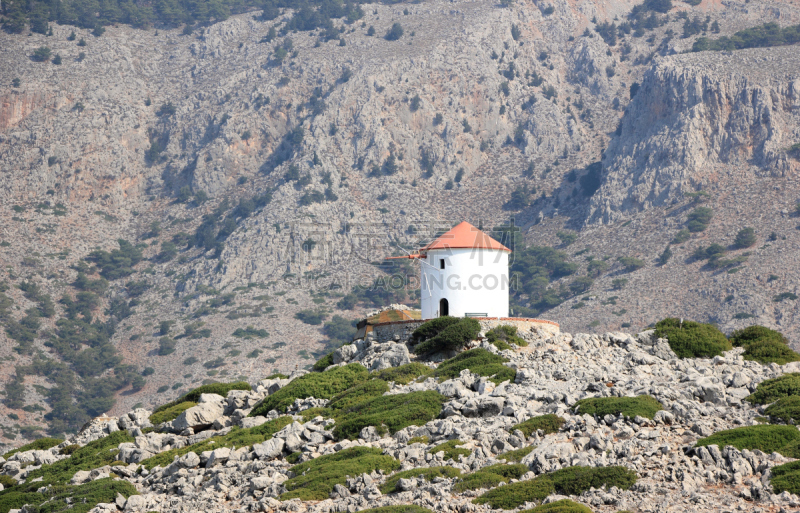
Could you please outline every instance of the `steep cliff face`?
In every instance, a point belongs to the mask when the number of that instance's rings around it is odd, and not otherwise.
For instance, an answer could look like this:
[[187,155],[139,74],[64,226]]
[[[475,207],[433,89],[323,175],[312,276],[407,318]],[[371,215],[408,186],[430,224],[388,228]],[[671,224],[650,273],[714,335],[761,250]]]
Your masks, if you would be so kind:
[[[591,252],[609,262],[622,255],[649,259],[624,307],[606,313],[599,303],[579,310],[569,303],[547,313],[574,330],[598,320],[607,329],[620,329],[621,321],[639,328],[673,311],[675,291],[656,301],[653,285],[682,269],[650,265],[684,222],[679,204],[665,222],[661,205],[680,197],[680,191],[718,186],[720,202],[750,206],[748,197],[724,195],[726,182],[763,179],[758,195],[769,188],[784,186],[796,163],[782,149],[795,142],[796,63],[790,48],[733,54],[672,55],[691,46],[694,37],[678,38],[684,19],[679,12],[705,17],[707,11],[722,23],[722,35],[766,20],[797,21],[796,9],[781,2],[679,4],[642,37],[621,32],[612,46],[597,32],[601,22],[623,23],[635,2],[516,2],[509,6],[486,2],[427,0],[416,4],[363,4],[364,18],[354,23],[336,19],[340,40],[323,40],[318,32],[279,32],[292,11],[263,22],[254,12],[185,33],[181,29],[136,29],[110,25],[102,38],[83,29],[53,25],[53,36],[0,34],[0,281],[14,302],[8,317],[17,322],[33,304],[16,285],[24,279],[38,283],[54,300],[56,315],[42,322],[34,353],[59,359],[44,342],[66,309],[57,299],[76,295],[80,260],[94,249],[116,250],[118,237],[141,244],[144,259],[123,279],[114,280],[91,315],[106,321],[112,297],[134,302],[112,339],[126,362],[154,369],[142,391],[127,390],[119,398],[120,409],[213,378],[289,371],[308,364],[327,338],[321,326],[304,324],[294,317],[301,309],[353,318],[366,312],[339,309],[337,302],[354,285],[371,283],[381,272],[375,264],[401,245],[412,248],[464,219],[492,227],[516,216],[529,243],[560,245],[556,232],[586,217],[585,168],[600,159],[605,149],[603,188],[590,201],[592,221],[612,221],[635,210],[640,217],[629,226],[586,226],[569,258],[583,267]],[[767,325],[776,320],[795,327],[800,313],[780,304],[778,316],[772,297],[793,288],[794,262],[787,259],[779,271],[786,279],[743,294],[720,307],[719,291],[739,289],[771,272],[793,247],[795,231],[788,214],[775,223],[760,222],[759,230],[794,230],[735,275],[683,269],[684,283],[694,288],[680,298],[698,318],[720,319],[725,326],[742,327],[736,315],[749,308]],[[14,341],[0,328],[0,377],[32,362],[32,355],[17,355]],[[698,237],[724,242],[740,227],[739,207],[719,214],[713,227]],[[204,220],[230,221],[225,237],[211,233],[211,244],[187,245]],[[234,213],[238,201],[271,192],[272,201],[240,216]],[[29,57],[38,46],[48,45],[63,63],[35,62]],[[794,207],[788,192],[757,214],[764,217]],[[604,294],[619,271],[613,266],[596,279],[592,293]],[[160,351],[161,321],[173,339],[175,352]],[[29,374],[24,385],[29,402],[44,403]],[[240,327],[268,331],[269,337],[241,338],[233,335]],[[399,41],[383,38],[393,23],[401,23],[405,35]],[[83,48],[67,38],[73,29],[88,43]],[[628,110],[632,82],[644,84]],[[553,286],[567,292],[573,275]],[[187,188],[197,199],[177,200]],[[284,59],[277,59],[277,47],[289,48]],[[689,259],[694,242],[681,247]]]
[[800,99],[800,60],[795,47],[781,47],[745,50],[732,53],[706,52],[664,58],[645,75],[640,88],[625,112],[617,137],[613,138],[605,153],[603,185],[592,200],[589,222],[611,222],[630,212],[668,204],[684,193],[695,191],[719,182],[741,183],[765,176],[782,177],[794,174],[799,169],[798,162],[787,154],[787,148],[800,139],[798,127]]

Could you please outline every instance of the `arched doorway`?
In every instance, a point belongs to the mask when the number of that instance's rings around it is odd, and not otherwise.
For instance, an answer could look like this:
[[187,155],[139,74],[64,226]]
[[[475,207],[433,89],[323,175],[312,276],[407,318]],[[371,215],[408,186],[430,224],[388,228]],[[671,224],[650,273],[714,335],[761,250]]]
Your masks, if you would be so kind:
[[448,316],[449,314],[449,304],[447,299],[442,298],[440,301],[440,305],[439,312],[440,316]]

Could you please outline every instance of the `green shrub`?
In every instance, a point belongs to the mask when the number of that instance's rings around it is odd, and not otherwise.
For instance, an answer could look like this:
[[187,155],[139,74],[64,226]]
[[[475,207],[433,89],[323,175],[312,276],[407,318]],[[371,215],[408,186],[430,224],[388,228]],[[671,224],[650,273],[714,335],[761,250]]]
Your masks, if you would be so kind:
[[165,409],[157,411],[150,416],[149,419],[152,424],[157,426],[163,422],[167,422],[175,419],[184,411],[196,405],[197,403],[190,401],[186,401]]
[[778,494],[787,491],[793,494],[800,494],[800,461],[795,461],[778,466],[772,467],[771,472],[771,483],[774,493]]
[[511,479],[518,479],[528,471],[527,466],[520,464],[496,464],[482,468],[475,472],[464,477],[454,484],[453,489],[457,492],[461,493],[467,490],[474,490],[483,488],[487,489],[492,488],[503,482],[507,482]]
[[421,354],[444,351],[454,351],[462,349],[467,343],[476,338],[480,332],[480,324],[477,320],[470,318],[460,318],[457,322],[449,325],[443,329],[434,336],[416,345],[413,351],[417,354]]
[[472,372],[481,376],[491,377],[491,381],[498,384],[506,380],[514,381],[516,374],[515,370],[502,364],[508,360],[498,355],[493,354],[480,347],[464,352],[451,359],[442,362],[434,372],[434,376],[444,379],[451,379],[459,376],[462,370],[468,369]]
[[752,403],[761,404],[769,404],[783,397],[795,395],[800,395],[800,373],[788,373],[775,378],[766,380],[758,384],[755,392],[745,399]]
[[687,241],[690,237],[690,233],[688,229],[681,229],[676,235],[671,242],[673,244],[681,244]]
[[324,356],[314,363],[312,367],[314,371],[322,372],[328,367],[334,364],[333,359],[333,354],[332,352]]
[[747,227],[739,231],[735,239],[734,244],[736,247],[741,249],[753,246],[756,242],[756,238],[755,233],[753,228]]
[[731,335],[730,339],[734,347],[747,347],[750,343],[767,340],[775,341],[784,344],[788,344],[788,340],[780,332],[758,325],[753,325],[740,330],[735,330]]
[[516,344],[517,346],[524,347],[528,345],[526,341],[517,335],[517,327],[509,325],[501,325],[489,330],[486,334],[487,341],[493,344],[500,350],[511,349],[510,343]]
[[755,425],[720,431],[697,441],[697,446],[716,445],[720,447],[731,445],[741,450],[746,449],[752,450],[757,449],[768,454],[774,452],[778,452],[787,456],[785,449],[791,442],[800,440],[800,432],[795,426],[777,425]]
[[390,390],[387,382],[380,380],[370,380],[359,384],[331,398],[327,407],[336,410],[341,410],[349,408],[359,403],[379,397]]
[[81,513],[87,512],[93,508],[99,503],[113,503],[119,493],[126,498],[139,493],[130,482],[111,478],[103,478],[80,485],[55,485],[51,487],[44,493],[39,493],[35,491],[42,483],[32,483],[24,488],[25,491],[12,490],[0,492],[0,511],[6,512],[12,509],[17,509],[26,504],[34,506],[34,510],[43,513],[66,511]]
[[780,365],[796,361],[800,361],[800,355],[783,343],[770,340],[765,340],[748,344],[745,351],[742,356],[746,360],[756,361],[763,364],[776,363]]
[[27,476],[28,481],[40,477],[44,478],[42,482],[32,483],[40,487],[49,484],[65,484],[69,482],[77,470],[91,470],[108,464],[116,459],[117,451],[113,451],[120,443],[135,441],[126,431],[118,431],[94,441],[73,451],[69,458],[61,460],[49,465],[44,465],[38,469],[32,470]]
[[699,357],[708,358],[719,355],[732,348],[731,344],[724,335],[714,325],[689,321],[685,321],[681,324],[680,320],[676,318],[668,318],[656,323],[655,337],[667,338],[670,346],[677,356],[681,358]]
[[504,459],[508,461],[519,462],[537,447],[531,445],[518,449],[509,451],[498,455],[497,459]]
[[165,404],[155,409],[153,413],[156,414],[172,408],[182,403],[188,402],[192,402],[196,403],[199,399],[201,394],[215,394],[227,397],[228,392],[232,390],[240,390],[251,391],[252,387],[246,382],[241,381],[230,383],[210,383],[191,390],[179,398],[171,402]]
[[389,494],[396,491],[397,484],[400,479],[405,479],[423,477],[427,482],[432,482],[434,478],[439,477],[452,478],[461,476],[461,471],[451,466],[436,466],[438,467],[417,468],[396,473],[388,479],[384,484],[380,486],[380,491],[384,494]]
[[81,447],[77,444],[72,444],[64,447],[60,450],[60,454],[65,455],[70,455],[76,450]]
[[757,361],[763,364],[776,363],[781,365],[795,361],[800,361],[800,355],[788,347],[788,341],[780,332],[758,325],[754,325],[743,329],[734,331],[731,336],[731,341],[734,346],[745,347],[744,358],[748,360]]
[[64,439],[44,437],[22,446],[7,452],[2,456],[8,460],[8,457],[18,452],[23,452],[31,450],[46,450],[56,446],[64,442]]
[[16,480],[10,476],[8,475],[0,475],[0,485],[2,485],[4,489],[6,489],[17,485],[18,484]]
[[636,482],[637,476],[635,472],[624,467],[619,466],[603,467],[592,467],[572,466],[550,473],[541,475],[531,480],[517,482],[488,491],[472,501],[477,504],[489,504],[492,508],[501,509],[513,509],[527,502],[538,502],[554,493],[565,495],[578,495],[593,487],[598,489],[604,486],[609,488],[615,486],[626,491]]
[[545,434],[557,433],[566,421],[562,418],[553,414],[547,414],[540,416],[534,417],[516,425],[512,426],[511,431],[519,429],[524,433],[527,438],[539,429],[543,430]]
[[640,259],[632,257],[619,257],[618,260],[623,267],[623,272],[632,272],[641,268],[646,265],[644,261]]
[[461,319],[455,317],[445,316],[432,319],[422,324],[412,333],[411,340],[411,344],[417,344],[425,340],[432,338],[449,326],[456,324]]
[[296,465],[290,469],[296,477],[291,478],[284,483],[287,491],[280,496],[280,500],[287,500],[293,498],[299,498],[303,500],[323,500],[328,498],[335,484],[345,484],[347,476],[357,476],[379,470],[386,472],[397,470],[400,466],[400,462],[389,456],[382,455],[381,449],[368,447],[355,447],[316,458],[307,462]]
[[355,363],[331,369],[323,372],[307,374],[295,379],[282,388],[266,398],[254,407],[249,416],[265,415],[272,410],[284,411],[297,399],[304,399],[310,397],[321,399],[329,399],[353,386],[365,382],[368,378],[368,372],[362,364]]
[[774,302],[780,302],[786,299],[793,300],[799,299],[797,298],[799,297],[795,294],[790,292],[784,292],[782,293],[774,296],[773,299]]
[[550,503],[541,505],[531,509],[521,511],[520,513],[592,513],[592,510],[586,506],[568,499],[564,499],[556,501]]
[[381,396],[355,404],[336,416],[336,425],[333,432],[337,439],[347,438],[356,439],[363,427],[374,426],[381,435],[388,430],[392,434],[408,426],[415,425],[422,425],[438,417],[446,398],[435,391],[420,391],[404,394]]
[[771,421],[779,421],[788,424],[796,424],[800,423],[800,396],[790,396],[786,397],[782,397],[765,409],[765,414],[769,416]]
[[589,398],[580,400],[575,403],[575,407],[580,414],[585,414],[596,415],[601,418],[608,414],[616,416],[620,414],[632,418],[639,416],[653,419],[656,412],[663,409],[663,405],[656,399],[648,395],[641,395],[634,397],[605,397]]
[[687,227],[690,232],[695,233],[703,231],[706,229],[713,215],[713,210],[708,207],[696,207],[688,216],[688,220]]
[[414,362],[397,367],[390,368],[372,373],[372,379],[377,379],[389,382],[394,382],[403,385],[407,384],[420,377],[432,373],[431,369],[423,364]]
[[180,457],[191,452],[198,454],[221,447],[237,448],[260,443],[271,438],[276,433],[293,422],[293,418],[289,416],[281,416],[256,427],[245,429],[234,427],[227,435],[216,436],[194,444],[162,452],[141,462],[143,466],[149,470],[157,466],[165,467],[173,462],[175,456]]
[[454,440],[450,440],[434,447],[429,451],[431,454],[435,454],[441,451],[444,451],[444,460],[446,461],[451,459],[455,461],[459,460],[458,456],[462,455],[467,458],[471,453],[469,449],[458,448],[465,443],[456,439]]
[[302,321],[304,323],[311,325],[321,325],[327,315],[323,311],[317,310],[306,309],[295,313],[295,318]]

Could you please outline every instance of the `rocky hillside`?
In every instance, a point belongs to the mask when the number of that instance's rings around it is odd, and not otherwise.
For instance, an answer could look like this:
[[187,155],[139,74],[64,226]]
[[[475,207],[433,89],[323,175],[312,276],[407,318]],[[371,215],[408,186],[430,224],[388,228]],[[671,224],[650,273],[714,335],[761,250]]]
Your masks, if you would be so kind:
[[545,511],[560,505],[570,512],[741,511],[790,511],[800,507],[794,459],[800,433],[795,426],[764,424],[766,414],[774,422],[797,413],[795,405],[779,413],[760,404],[797,391],[797,363],[764,365],[743,359],[739,348],[712,358],[676,358],[667,339],[656,339],[652,332],[554,335],[528,330],[508,349],[500,351],[491,343],[474,341],[458,357],[435,364],[412,355],[405,338],[381,344],[371,338],[338,349],[326,371],[269,377],[252,385],[206,386],[154,411],[138,409],[117,417],[97,419],[66,441],[46,439],[3,458],[1,511],[44,503],[52,511],[61,511],[69,499],[86,502],[93,512],[196,511],[336,512],[341,511],[416,512],[458,512]]
[[[158,405],[206,382],[300,371],[353,332],[349,322],[390,301],[414,302],[413,280],[407,293],[371,284],[390,275],[415,276],[414,268],[376,266],[383,257],[420,245],[463,219],[491,228],[515,220],[525,245],[556,247],[575,271],[514,294],[516,312],[552,318],[570,330],[639,330],[668,315],[715,321],[727,331],[755,322],[779,328],[795,342],[800,333],[794,296],[797,291],[794,177],[798,63],[790,46],[686,54],[699,37],[720,38],[771,20],[784,27],[800,22],[796,5],[780,2],[621,3],[517,2],[510,4],[430,1],[411,4],[362,4],[363,18],[335,20],[336,38],[322,31],[283,30],[295,14],[288,8],[271,20],[254,11],[193,29],[109,25],[101,36],[76,26],[51,24],[52,34],[0,32],[0,262],[0,375],[6,394],[0,412],[3,443],[16,446],[39,434],[73,432],[94,416]],[[672,244],[697,205],[713,209],[710,222],[683,242]],[[732,241],[741,228],[754,227],[757,243],[739,249]],[[725,246],[726,255],[712,260],[694,254],[713,243]],[[657,261],[669,244],[672,257],[662,264]],[[641,260],[642,266],[618,263],[621,257]]]

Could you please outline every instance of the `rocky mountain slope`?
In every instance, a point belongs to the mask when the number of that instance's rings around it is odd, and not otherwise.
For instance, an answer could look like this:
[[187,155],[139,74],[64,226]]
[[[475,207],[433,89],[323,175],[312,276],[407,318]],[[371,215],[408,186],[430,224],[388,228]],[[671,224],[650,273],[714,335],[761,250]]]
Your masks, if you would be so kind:
[[[780,477],[790,457],[715,442],[721,431],[787,430],[800,437],[794,426],[762,425],[764,411],[750,393],[763,394],[762,382],[797,370],[797,364],[767,365],[743,360],[739,348],[712,359],[676,358],[666,339],[655,339],[652,333],[558,334],[530,331],[520,334],[528,346],[499,351],[485,340],[459,358],[468,366],[451,378],[413,377],[438,367],[409,355],[406,339],[380,344],[371,337],[335,352],[333,365],[324,372],[266,379],[255,384],[252,390],[223,390],[195,395],[190,409],[148,411],[140,408],[117,417],[97,419],[77,435],[47,449],[26,449],[2,461],[4,492],[0,492],[0,503],[4,508],[45,501],[53,479],[71,484],[47,504],[54,508],[64,496],[87,497],[95,511],[366,511],[385,506],[417,505],[410,511],[497,512],[572,499],[591,508],[567,511],[791,511],[800,507],[799,496],[781,490]],[[386,411],[377,418],[360,418],[350,436],[344,436],[352,420],[345,414],[334,419],[337,401],[348,404],[397,398],[410,402],[421,393],[440,398],[432,415],[395,426],[398,420]],[[338,374],[365,372],[363,365],[375,369],[371,379],[330,400],[310,397],[293,399],[305,383]],[[655,406],[611,414],[581,414],[579,400],[609,401],[646,396]],[[475,373],[463,357],[481,353],[503,361],[515,376],[503,382]],[[568,475],[578,468],[597,477],[564,477],[548,492],[543,480]],[[279,397],[289,410],[264,412],[262,406]],[[406,354],[393,368],[385,357],[389,354]],[[39,486],[42,497],[18,493]],[[90,495],[94,483],[102,484],[107,491]]]
[[[579,271],[549,284],[567,291],[574,276],[592,274],[591,288],[540,314],[570,329],[638,330],[668,315],[715,321],[727,331],[754,322],[777,327],[795,340],[799,334],[795,301],[779,295],[796,292],[795,159],[786,149],[796,142],[797,63],[792,46],[684,54],[699,36],[719,37],[772,20],[783,26],[799,23],[797,7],[785,2],[676,3],[667,13],[646,10],[643,18],[630,18],[634,3],[494,3],[429,1],[413,4],[363,4],[364,18],[353,23],[337,20],[341,39],[324,40],[319,32],[280,32],[291,11],[266,22],[255,11],[185,33],[180,28],[109,26],[101,37],[71,26],[52,25],[53,35],[0,33],[4,56],[0,63],[0,282],[9,285],[0,301],[0,340],[0,378],[11,386],[1,411],[4,443],[17,446],[53,421],[44,415],[69,411],[71,430],[97,414],[154,406],[204,382],[307,368],[334,337],[326,326],[302,322],[295,314],[319,310],[327,323],[337,314],[350,321],[395,297],[365,300],[348,310],[340,301],[352,287],[407,268],[377,267],[380,258],[420,244],[463,219],[491,228],[514,219],[527,244],[563,246],[556,232],[574,230],[578,239],[561,249]],[[745,250],[729,249],[728,259],[750,253],[745,264],[713,270],[705,260],[692,258],[698,245],[730,245],[739,228],[754,226],[758,244]],[[707,229],[672,247],[673,257],[662,266],[656,260],[684,226],[695,201],[714,210]],[[117,238],[140,245],[141,259],[129,268],[104,265],[91,252],[118,250]],[[71,316],[84,324],[105,323],[103,343],[70,340],[63,321]],[[115,353],[91,370],[67,348],[99,351],[100,346]],[[61,57],[60,65],[31,58],[42,45]],[[634,256],[646,264],[630,272],[615,260]],[[53,362],[66,362],[65,381],[53,381]],[[609,263],[599,273],[589,270],[589,255]],[[404,35],[393,42],[383,37],[398,22]],[[16,330],[23,322],[38,323],[31,336]],[[45,296],[52,302],[53,313],[32,318],[31,310],[47,311]],[[605,23],[615,23],[615,38],[604,32]],[[621,277],[629,280],[621,292],[612,283]],[[18,286],[36,283],[38,295]],[[709,195],[693,199],[685,195],[701,190]],[[80,395],[89,388],[103,401]],[[77,306],[58,301],[66,294]],[[519,305],[535,302],[523,294]]]

